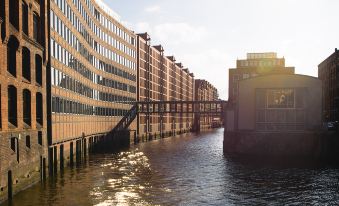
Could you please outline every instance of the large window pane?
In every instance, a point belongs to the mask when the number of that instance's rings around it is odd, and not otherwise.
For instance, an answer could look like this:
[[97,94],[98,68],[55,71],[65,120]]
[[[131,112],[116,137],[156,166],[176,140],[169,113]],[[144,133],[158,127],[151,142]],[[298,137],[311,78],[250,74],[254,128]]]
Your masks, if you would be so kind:
[[22,29],[25,34],[28,35],[28,6],[24,1],[22,4]]

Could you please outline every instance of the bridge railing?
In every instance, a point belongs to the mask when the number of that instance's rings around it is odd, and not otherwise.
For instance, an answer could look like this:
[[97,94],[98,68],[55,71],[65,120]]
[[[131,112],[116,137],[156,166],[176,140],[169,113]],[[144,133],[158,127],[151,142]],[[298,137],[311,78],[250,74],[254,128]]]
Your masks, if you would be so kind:
[[227,103],[226,101],[158,101],[160,102],[154,101],[156,102],[139,102],[137,103],[138,107],[138,113],[153,113],[151,114],[158,113],[188,113],[213,114],[215,115],[222,114]]
[[111,131],[109,134],[113,134],[119,131],[127,130],[129,126],[137,116],[139,114],[157,114],[161,115],[166,113],[175,114],[195,114],[193,118],[198,118],[202,115],[206,115],[215,117],[219,117],[223,118],[224,111],[227,106],[227,101],[153,101],[151,102],[135,102],[134,105]]

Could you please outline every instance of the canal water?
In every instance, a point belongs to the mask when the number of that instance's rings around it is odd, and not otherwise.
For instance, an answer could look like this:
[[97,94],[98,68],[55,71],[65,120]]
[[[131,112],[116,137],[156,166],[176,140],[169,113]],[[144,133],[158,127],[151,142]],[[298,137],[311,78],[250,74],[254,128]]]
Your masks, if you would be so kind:
[[43,184],[40,183],[16,195],[10,205],[19,206],[30,205],[34,206],[51,205],[60,206],[95,205],[99,206],[118,205],[250,205],[339,205],[339,169],[329,165],[297,164],[289,164],[289,161],[264,163],[260,160],[252,161],[231,158],[223,155],[222,147],[223,137],[223,129],[196,135],[184,135],[140,144],[120,154],[92,155],[82,166],[71,169],[67,169],[55,179]]

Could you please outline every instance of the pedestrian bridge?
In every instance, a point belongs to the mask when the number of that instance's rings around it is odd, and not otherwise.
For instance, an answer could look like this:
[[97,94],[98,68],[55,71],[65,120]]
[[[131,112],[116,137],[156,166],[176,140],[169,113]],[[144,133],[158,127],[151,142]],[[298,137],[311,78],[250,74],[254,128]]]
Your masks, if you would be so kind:
[[136,102],[133,106],[110,133],[113,134],[120,131],[128,130],[128,128],[135,118],[140,114],[164,114],[168,113],[175,114],[194,114],[194,124],[198,123],[201,115],[206,115],[215,117],[219,117],[223,120],[223,115],[225,110],[227,106],[227,101],[217,100],[219,101],[162,101]]
[[[202,116],[219,117],[222,121],[224,118],[224,113],[228,105],[228,101],[152,101],[148,102],[133,102],[133,106],[110,132],[100,135],[94,137],[90,137],[89,140],[88,139],[90,151],[103,152],[110,152],[115,148],[119,148],[128,147],[130,144],[130,139],[131,131],[129,127],[134,120],[140,115],[144,115],[159,114],[160,116],[166,114],[193,114],[193,131],[197,132],[200,131],[200,117]],[[134,141],[137,142],[136,136],[136,132],[134,132]]]

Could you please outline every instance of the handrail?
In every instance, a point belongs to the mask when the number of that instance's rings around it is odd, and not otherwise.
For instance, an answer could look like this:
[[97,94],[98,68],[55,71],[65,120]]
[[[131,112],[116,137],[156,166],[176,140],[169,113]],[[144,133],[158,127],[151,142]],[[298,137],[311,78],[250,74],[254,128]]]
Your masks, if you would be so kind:
[[133,121],[136,118],[137,114],[137,110],[138,108],[136,104],[127,112],[127,113],[119,122],[115,127],[110,133],[112,133],[114,134],[115,132],[124,130],[128,128],[129,126]]

